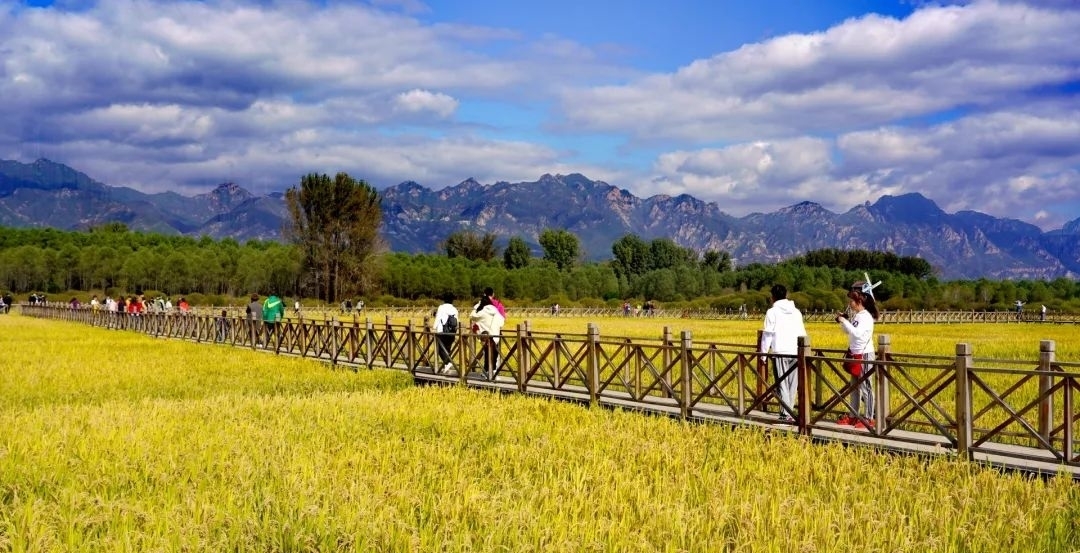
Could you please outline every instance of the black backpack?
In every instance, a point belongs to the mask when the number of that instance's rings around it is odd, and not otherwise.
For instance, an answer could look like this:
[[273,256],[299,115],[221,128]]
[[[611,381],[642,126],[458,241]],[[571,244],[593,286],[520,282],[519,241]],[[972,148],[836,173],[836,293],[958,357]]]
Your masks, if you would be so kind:
[[443,326],[443,333],[457,334],[458,330],[458,320],[456,315],[450,314],[445,322]]

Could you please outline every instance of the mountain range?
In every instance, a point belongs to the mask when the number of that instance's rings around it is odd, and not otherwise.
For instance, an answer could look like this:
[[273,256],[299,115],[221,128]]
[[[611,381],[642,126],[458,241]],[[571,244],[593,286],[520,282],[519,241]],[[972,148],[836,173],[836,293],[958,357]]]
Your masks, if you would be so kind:
[[[932,264],[942,278],[1070,278],[1080,274],[1080,217],[1049,233],[1020,220],[1000,218],[974,211],[947,213],[921,194],[890,195],[837,214],[809,200],[771,212],[736,217],[723,212],[719,205],[686,195],[639,198],[624,189],[577,174],[544,175],[534,182],[482,184],[472,179],[436,191],[411,181],[383,189],[383,233],[394,251],[433,252],[450,233],[467,228],[503,237],[520,236],[535,246],[539,233],[546,228],[563,228],[578,236],[589,259],[609,258],[613,241],[631,232],[643,238],[669,237],[681,246],[700,250],[727,250],[738,264],[779,261],[821,248],[868,249],[921,257]],[[152,194],[103,184],[65,165],[42,159],[29,164],[0,160],[0,226],[82,229],[117,220],[132,229],[164,233],[239,239],[280,239],[287,215],[282,192],[257,197],[234,183],[223,183],[210,192],[190,197],[170,192]]]

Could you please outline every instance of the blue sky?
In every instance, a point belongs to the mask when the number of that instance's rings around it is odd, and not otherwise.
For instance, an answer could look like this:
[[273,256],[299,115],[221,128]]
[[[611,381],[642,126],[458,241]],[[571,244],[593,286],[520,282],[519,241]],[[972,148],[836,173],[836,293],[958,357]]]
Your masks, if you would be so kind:
[[433,0],[374,0],[370,2],[298,2],[95,0],[50,3],[0,1],[0,158],[28,161],[42,156],[68,164],[107,184],[194,194],[230,180],[256,192],[282,191],[308,172],[347,172],[383,188],[410,179],[437,190],[472,177],[482,182],[536,180],[541,174],[580,173],[641,195],[690,193],[736,215],[776,209],[809,199],[839,212],[887,194],[922,193],[950,212],[968,209],[1024,220],[1050,230],[1080,216],[1080,4],[1074,0],[977,0],[968,2],[767,0],[638,2],[550,0],[542,3]]

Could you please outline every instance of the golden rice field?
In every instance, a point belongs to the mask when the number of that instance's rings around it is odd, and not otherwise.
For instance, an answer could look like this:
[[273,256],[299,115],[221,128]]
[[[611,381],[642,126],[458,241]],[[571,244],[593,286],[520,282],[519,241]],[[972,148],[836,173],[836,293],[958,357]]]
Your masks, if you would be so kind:
[[0,320],[0,551],[821,551],[1080,551],[1080,486],[1067,479],[1035,480],[945,458],[927,460],[810,443],[795,436],[682,422],[518,396],[505,396],[454,388],[412,387],[405,372],[335,370],[322,363],[223,346],[193,344],[17,316],[2,316]]
[[[889,334],[892,351],[898,352],[953,356],[958,342],[971,344],[977,357],[1000,359],[1038,359],[1040,340],[1055,340],[1058,361],[1080,362],[1080,325],[1063,325],[1028,323],[1018,324],[973,323],[932,325],[921,324],[876,324],[875,335]],[[695,343],[753,344],[763,324],[761,320],[727,321],[672,318],[609,318],[592,321],[584,318],[542,317],[529,320],[534,332],[557,332],[585,334],[587,323],[592,322],[598,326],[602,337],[627,337],[660,338],[666,325],[677,340],[682,330],[690,330]],[[815,348],[844,349],[848,346],[846,336],[836,323],[806,323],[807,331]],[[504,331],[508,332],[522,321],[514,318],[512,311]]]
[[[954,356],[956,343],[967,343],[972,346],[976,357],[995,359],[1038,359],[1040,340],[1055,340],[1057,360],[1067,362],[1080,362],[1080,324],[1044,324],[1030,322],[1017,324],[1001,323],[918,324],[900,323],[878,323],[874,335],[888,334],[893,352]],[[598,326],[602,337],[660,338],[666,326],[673,336],[677,340],[681,331],[690,330],[695,343],[754,344],[758,332],[763,326],[762,320],[709,320],[676,318],[612,317],[602,318],[531,316],[527,319],[533,332],[584,335],[590,322]],[[807,330],[814,348],[841,349],[847,348],[847,339],[836,323],[806,323]],[[504,333],[513,333],[517,325],[526,323],[510,309]],[[423,321],[422,317],[391,316],[391,324],[402,325],[410,321],[419,326]],[[380,312],[366,317],[355,317],[361,325],[369,317],[378,326],[385,322],[385,313]],[[463,319],[467,319],[466,306],[458,306]],[[342,321],[351,322],[354,318],[345,317]]]

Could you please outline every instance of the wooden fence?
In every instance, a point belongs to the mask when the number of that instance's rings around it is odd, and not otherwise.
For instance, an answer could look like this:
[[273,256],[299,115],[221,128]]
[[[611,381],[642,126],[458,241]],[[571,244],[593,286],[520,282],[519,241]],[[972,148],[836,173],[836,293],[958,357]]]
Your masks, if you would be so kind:
[[[1080,313],[1048,312],[1044,317],[1037,311],[1010,311],[882,310],[879,323],[914,324],[1004,323],[1080,324]],[[630,311],[628,315],[620,308],[596,307],[561,308],[557,314],[549,307],[515,307],[510,308],[515,318],[524,320],[555,316],[569,318],[602,318],[617,317],[640,318],[679,318],[703,320],[762,320],[764,312],[711,309],[654,309],[648,312]],[[356,323],[367,317],[379,318],[388,315],[400,319],[414,318],[418,320],[431,315],[435,309],[435,305],[420,307],[368,307],[346,311],[329,307],[303,307],[299,314],[289,305],[286,310],[286,319],[334,319],[351,320]],[[191,308],[191,314],[218,316],[224,311],[227,317],[243,317],[247,308],[232,306],[199,306]],[[833,322],[835,311],[803,311],[805,322]],[[70,307],[62,302],[49,302],[46,306],[65,309]],[[467,306],[461,304],[460,308],[467,311]],[[170,313],[179,314],[175,307]],[[81,309],[89,309],[88,305],[82,305]]]
[[[1039,312],[971,311],[924,311],[920,310],[898,311],[884,310],[881,314],[880,323],[916,324],[995,323],[1017,323],[1080,324],[1080,314],[1064,313],[1047,313],[1044,319]],[[549,308],[539,307],[511,307],[514,317],[522,320],[555,316],[570,318],[601,318],[618,317],[641,318],[679,318],[705,320],[762,320],[764,312],[752,311],[741,313],[737,310],[697,309],[655,309],[647,313],[630,311],[629,315],[619,308],[561,308],[557,314]],[[305,318],[342,318],[346,319],[390,315],[396,318],[422,318],[430,315],[436,308],[432,307],[368,307],[361,311],[344,312],[339,309],[325,308],[303,308]],[[833,322],[836,311],[803,311],[805,322]],[[230,314],[243,315],[244,308],[227,308]],[[295,316],[290,308],[290,314]]]
[[[461,331],[447,353],[456,370],[443,375],[436,337],[427,324],[392,324],[388,314],[382,322],[292,319],[270,326],[233,316],[158,314],[131,315],[43,306],[22,306],[23,315],[78,322],[104,328],[137,331],[148,335],[249,348],[318,359],[353,368],[378,367],[410,371],[418,382],[449,383],[539,395],[671,415],[688,419],[756,425],[795,432],[818,439],[866,444],[907,452],[948,454],[1040,473],[1067,472],[1080,479],[1080,455],[1075,438],[1080,426],[1080,364],[1057,362],[1054,341],[1042,341],[1030,361],[978,359],[968,344],[957,344],[954,357],[892,352],[889,335],[878,335],[877,362],[856,380],[843,369],[844,351],[813,347],[810,337],[802,337],[791,373],[798,381],[799,398],[791,422],[780,422],[779,386],[768,362],[779,356],[756,352],[756,344],[699,343],[688,330],[674,335],[668,326],[655,339],[602,337],[596,325],[588,323],[580,334],[535,332],[527,321],[493,339]],[[837,419],[851,410],[850,394],[865,379],[872,383],[876,409],[862,429],[838,424]]]

